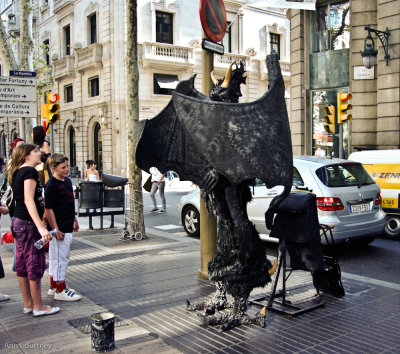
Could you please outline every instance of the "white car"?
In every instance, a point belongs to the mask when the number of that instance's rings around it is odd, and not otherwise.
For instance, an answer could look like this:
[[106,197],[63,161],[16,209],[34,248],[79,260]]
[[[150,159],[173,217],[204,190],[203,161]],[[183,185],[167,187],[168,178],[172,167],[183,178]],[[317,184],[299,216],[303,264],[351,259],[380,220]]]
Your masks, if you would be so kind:
[[[371,178],[360,163],[356,163],[346,160],[309,156],[295,156],[293,160],[294,167],[293,182],[294,188],[306,188],[316,194],[319,222],[333,226],[333,235],[336,243],[347,242],[357,240],[361,243],[368,244],[374,240],[375,236],[382,234],[385,224],[385,215],[382,210],[380,188]],[[278,186],[268,190],[262,181],[256,179],[256,185],[252,188],[253,199],[248,205],[247,209],[250,220],[254,223],[262,238],[276,242],[276,239],[268,238],[269,231],[266,229],[264,215],[273,197],[282,192],[284,187]],[[182,197],[179,206],[179,213],[185,231],[190,235],[195,236],[199,235],[200,229],[200,216],[199,212],[200,196],[198,189]]]

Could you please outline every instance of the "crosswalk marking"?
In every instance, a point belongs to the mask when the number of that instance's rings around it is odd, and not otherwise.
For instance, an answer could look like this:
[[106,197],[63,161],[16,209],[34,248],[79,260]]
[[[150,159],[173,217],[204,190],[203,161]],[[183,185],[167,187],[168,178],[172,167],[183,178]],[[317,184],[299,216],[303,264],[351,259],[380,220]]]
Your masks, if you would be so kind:
[[179,225],[167,224],[168,225],[163,225],[155,226],[153,227],[161,230],[168,230],[181,228],[183,227]]

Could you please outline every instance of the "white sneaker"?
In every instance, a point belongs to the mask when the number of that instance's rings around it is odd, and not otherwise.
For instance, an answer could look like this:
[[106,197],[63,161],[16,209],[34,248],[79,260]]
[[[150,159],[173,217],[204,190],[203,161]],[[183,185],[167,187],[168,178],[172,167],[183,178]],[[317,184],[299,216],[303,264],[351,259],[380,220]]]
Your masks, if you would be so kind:
[[[56,292],[56,288],[54,288],[50,287],[48,290],[48,296],[54,296]],[[75,290],[71,288],[69,288],[70,291],[75,292]]]
[[10,298],[10,296],[5,294],[0,293],[0,302],[3,301],[8,301]]
[[54,296],[55,301],[56,300],[67,301],[77,301],[81,299],[81,296],[75,293],[76,292],[72,289],[65,288],[60,294],[57,290]]

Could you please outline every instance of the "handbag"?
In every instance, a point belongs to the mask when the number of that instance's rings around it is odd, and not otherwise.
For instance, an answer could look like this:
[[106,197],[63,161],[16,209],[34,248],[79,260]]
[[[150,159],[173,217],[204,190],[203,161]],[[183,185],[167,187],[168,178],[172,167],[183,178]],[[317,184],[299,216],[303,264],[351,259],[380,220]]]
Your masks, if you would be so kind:
[[152,191],[151,190],[152,184],[151,178],[152,180],[152,175],[150,175],[146,181],[143,186],[143,189],[147,191],[148,192]]
[[3,194],[1,198],[1,204],[6,206],[10,209],[12,205],[13,199],[13,192],[11,187],[9,185]]
[[[313,281],[314,285],[317,290],[321,290],[335,296],[341,297],[345,295],[345,291],[341,279],[341,272],[339,263],[336,255],[334,242],[332,233],[330,227],[324,226],[322,230],[328,246],[331,251],[330,255],[323,255],[324,270],[313,273]],[[328,238],[327,234],[328,230],[331,236]]]

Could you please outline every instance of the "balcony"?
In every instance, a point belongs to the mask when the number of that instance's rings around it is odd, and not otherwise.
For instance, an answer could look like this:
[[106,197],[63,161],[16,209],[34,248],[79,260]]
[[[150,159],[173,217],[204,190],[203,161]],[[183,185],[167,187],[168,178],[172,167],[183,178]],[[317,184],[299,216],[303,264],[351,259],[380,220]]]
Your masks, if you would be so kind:
[[75,59],[74,56],[65,56],[65,57],[53,61],[53,76],[55,80],[60,80],[65,77],[72,76],[74,76],[74,63]]
[[102,44],[94,43],[84,48],[76,50],[76,57],[77,61],[76,65],[76,69],[82,71],[95,68],[102,68]]
[[68,6],[71,6],[73,9],[74,4],[74,0],[54,0],[54,13],[56,13]]
[[[279,61],[280,65],[281,71],[284,81],[286,81],[290,80],[290,62],[287,62]],[[260,70],[261,78],[262,80],[266,80],[268,77],[268,71],[266,65],[266,59],[262,59],[260,62]]]
[[166,65],[175,67],[176,68],[187,68],[193,66],[194,62],[193,57],[193,48],[189,47],[177,46],[169,44],[152,42],[143,42],[140,46],[140,57],[144,68],[153,67],[160,67],[165,68]]
[[217,69],[222,69],[220,68],[226,69],[232,62],[236,62],[238,65],[240,61],[244,64],[245,69],[250,67],[250,56],[237,54],[229,53],[227,53],[223,55],[214,54],[214,67]]

